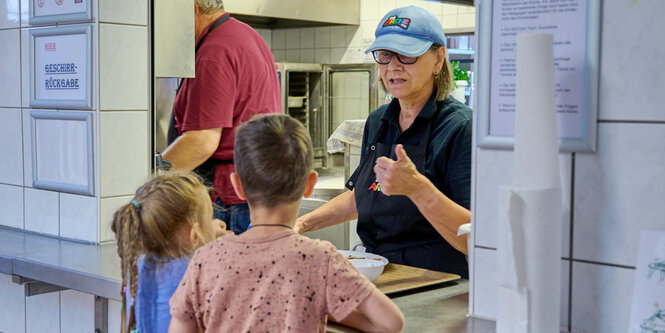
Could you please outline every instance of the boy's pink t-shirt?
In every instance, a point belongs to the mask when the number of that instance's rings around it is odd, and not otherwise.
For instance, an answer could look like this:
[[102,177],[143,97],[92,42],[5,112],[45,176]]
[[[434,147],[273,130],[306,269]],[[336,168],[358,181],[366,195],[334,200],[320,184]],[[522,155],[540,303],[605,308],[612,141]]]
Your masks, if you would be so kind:
[[172,316],[185,320],[195,320],[201,329],[220,332],[325,332],[326,313],[338,320],[344,319],[371,294],[375,286],[355,269],[349,261],[329,242],[310,239],[291,230],[284,230],[261,238],[247,239],[234,235],[228,235],[199,249],[191,260],[184,277],[170,302]]

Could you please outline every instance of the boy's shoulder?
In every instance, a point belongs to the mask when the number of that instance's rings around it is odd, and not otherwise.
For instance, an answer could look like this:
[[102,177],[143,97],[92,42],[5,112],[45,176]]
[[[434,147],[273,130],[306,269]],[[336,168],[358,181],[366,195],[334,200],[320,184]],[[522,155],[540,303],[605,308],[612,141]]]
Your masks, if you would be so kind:
[[310,249],[314,251],[323,252],[324,254],[328,254],[332,251],[336,251],[336,247],[330,242],[326,240],[316,239],[311,238],[298,234],[294,235],[294,241],[302,244]]

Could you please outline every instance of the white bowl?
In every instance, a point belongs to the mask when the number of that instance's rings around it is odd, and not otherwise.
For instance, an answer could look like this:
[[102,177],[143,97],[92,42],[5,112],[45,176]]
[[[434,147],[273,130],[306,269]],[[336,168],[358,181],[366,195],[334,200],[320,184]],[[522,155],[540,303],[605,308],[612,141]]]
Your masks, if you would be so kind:
[[385,266],[389,263],[385,257],[370,253],[354,251],[337,250],[342,254],[352,263],[357,270],[372,282],[379,278],[383,271]]

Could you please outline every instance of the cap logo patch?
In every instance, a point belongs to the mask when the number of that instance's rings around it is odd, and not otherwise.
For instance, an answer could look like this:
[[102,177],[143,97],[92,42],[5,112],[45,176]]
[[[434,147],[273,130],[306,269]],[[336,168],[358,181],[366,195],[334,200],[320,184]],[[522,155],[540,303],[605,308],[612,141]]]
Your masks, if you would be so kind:
[[394,26],[398,26],[404,29],[407,29],[411,21],[409,18],[401,18],[397,16],[391,16],[384,22],[383,27]]

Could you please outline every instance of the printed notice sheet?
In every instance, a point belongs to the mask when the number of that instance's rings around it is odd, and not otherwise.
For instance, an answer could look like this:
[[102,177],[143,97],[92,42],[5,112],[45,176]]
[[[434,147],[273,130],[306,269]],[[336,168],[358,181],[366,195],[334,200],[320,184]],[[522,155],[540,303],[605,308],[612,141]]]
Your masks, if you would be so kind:
[[515,51],[517,33],[534,32],[548,33],[554,36],[554,55],[556,106],[558,121],[559,138],[582,138],[585,128],[584,109],[585,93],[585,69],[587,1],[581,0],[501,0],[492,2],[492,28],[489,135],[513,137],[514,133],[516,74]]

